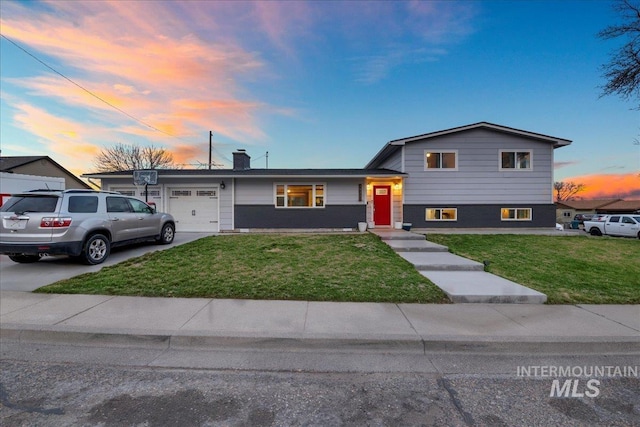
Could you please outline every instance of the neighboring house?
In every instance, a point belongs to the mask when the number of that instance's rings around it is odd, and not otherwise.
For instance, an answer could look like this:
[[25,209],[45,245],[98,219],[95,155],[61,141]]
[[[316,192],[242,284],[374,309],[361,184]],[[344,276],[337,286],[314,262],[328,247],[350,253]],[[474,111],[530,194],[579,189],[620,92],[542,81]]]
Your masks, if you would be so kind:
[[640,200],[604,199],[593,199],[591,200],[569,200],[556,203],[558,222],[565,223],[570,223],[576,214],[603,214],[626,213],[634,213],[640,211]]
[[567,200],[556,202],[557,216],[557,222],[563,224],[571,223],[576,214],[594,214],[598,213],[598,209],[600,208],[621,200],[622,199],[600,199],[584,200]]
[[65,189],[91,189],[92,187],[47,156],[2,156],[0,159],[0,172],[18,173],[21,174],[46,177],[56,177],[65,179]]
[[38,176],[4,172],[0,172],[0,208],[8,198],[9,199],[12,194],[37,189],[55,189],[64,190],[65,183],[63,178]]
[[143,187],[133,185],[133,171],[90,173],[83,176],[101,180],[103,189],[121,192],[154,202],[159,209],[176,216],[178,231],[224,231],[273,228],[306,229],[355,229],[358,222],[367,222],[378,227],[392,227],[404,222],[413,224],[413,228],[466,227],[555,227],[555,207],[552,194],[554,149],[571,144],[568,140],[483,122],[452,129],[391,141],[362,169],[254,169],[250,167],[250,158],[243,149],[233,153],[234,169],[194,170],[158,170],[158,184],[149,187],[146,195]]
[[597,208],[597,213],[602,214],[625,213],[640,213],[640,200],[618,200],[608,204]]

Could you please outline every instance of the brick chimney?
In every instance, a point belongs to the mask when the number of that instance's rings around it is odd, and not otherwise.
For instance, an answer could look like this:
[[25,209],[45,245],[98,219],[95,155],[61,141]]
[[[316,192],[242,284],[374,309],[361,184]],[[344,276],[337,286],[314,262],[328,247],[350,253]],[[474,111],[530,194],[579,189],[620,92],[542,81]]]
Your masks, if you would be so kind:
[[247,154],[245,149],[239,149],[235,152],[233,152],[233,170],[245,170],[250,169],[250,156]]

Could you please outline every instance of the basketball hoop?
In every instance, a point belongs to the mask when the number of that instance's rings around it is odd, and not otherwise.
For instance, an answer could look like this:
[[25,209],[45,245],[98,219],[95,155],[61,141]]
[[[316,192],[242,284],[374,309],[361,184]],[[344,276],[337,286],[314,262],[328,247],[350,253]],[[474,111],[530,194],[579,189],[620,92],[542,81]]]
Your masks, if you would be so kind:
[[[133,178],[134,184],[138,190],[142,193],[144,191],[145,197],[145,202],[148,202],[148,185],[157,185],[157,170],[134,170],[133,173]],[[141,190],[142,187],[144,190]]]

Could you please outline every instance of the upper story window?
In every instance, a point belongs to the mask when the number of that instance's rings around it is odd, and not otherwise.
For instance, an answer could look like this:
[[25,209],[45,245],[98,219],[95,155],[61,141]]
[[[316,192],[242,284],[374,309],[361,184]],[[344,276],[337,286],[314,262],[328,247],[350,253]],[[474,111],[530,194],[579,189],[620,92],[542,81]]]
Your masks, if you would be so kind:
[[325,184],[276,184],[275,189],[275,205],[279,208],[320,208],[324,207],[325,188]]
[[457,170],[458,165],[457,160],[458,155],[457,151],[429,151],[425,150],[425,170]]
[[500,150],[500,170],[532,170],[532,150]]

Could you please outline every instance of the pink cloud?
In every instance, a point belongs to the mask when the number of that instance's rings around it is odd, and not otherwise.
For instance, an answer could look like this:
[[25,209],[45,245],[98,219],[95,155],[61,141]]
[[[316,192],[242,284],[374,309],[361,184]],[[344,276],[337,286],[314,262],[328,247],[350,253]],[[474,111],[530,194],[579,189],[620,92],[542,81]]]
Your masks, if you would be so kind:
[[[252,142],[265,138],[257,118],[260,109],[269,109],[268,105],[261,102],[241,99],[239,79],[263,69],[263,63],[255,53],[245,50],[232,41],[207,41],[194,34],[188,19],[175,13],[176,2],[50,2],[57,14],[37,13],[17,4],[10,5],[11,13],[4,13],[1,22],[3,34],[30,49],[38,49],[56,57],[66,64],[61,69],[79,84],[106,101],[154,127],[177,136],[183,136],[211,129],[218,133]],[[112,108],[71,83],[57,76],[41,76],[12,81],[29,89],[32,94],[56,99],[74,107],[89,107],[91,112],[102,111],[102,119],[118,124],[114,128],[137,135],[144,134],[149,129],[126,119]],[[204,111],[194,112],[190,105],[196,105]],[[165,136],[146,134],[156,140]],[[78,77],[75,68],[88,78]],[[6,16],[18,16],[10,20]]]
[[612,198],[635,199],[640,198],[640,174],[636,173],[629,173],[625,174],[595,174],[571,177],[562,180],[566,182],[572,181],[572,182],[584,184],[585,190],[581,192],[576,195],[583,199],[601,199]]
[[81,124],[75,121],[55,116],[40,108],[27,104],[17,104],[18,113],[14,115],[14,120],[23,128],[37,136],[42,144],[50,151],[55,154],[56,161],[65,164],[74,164],[72,171],[76,173],[84,173],[99,150],[98,146],[87,142],[88,136],[102,131],[97,128]]

